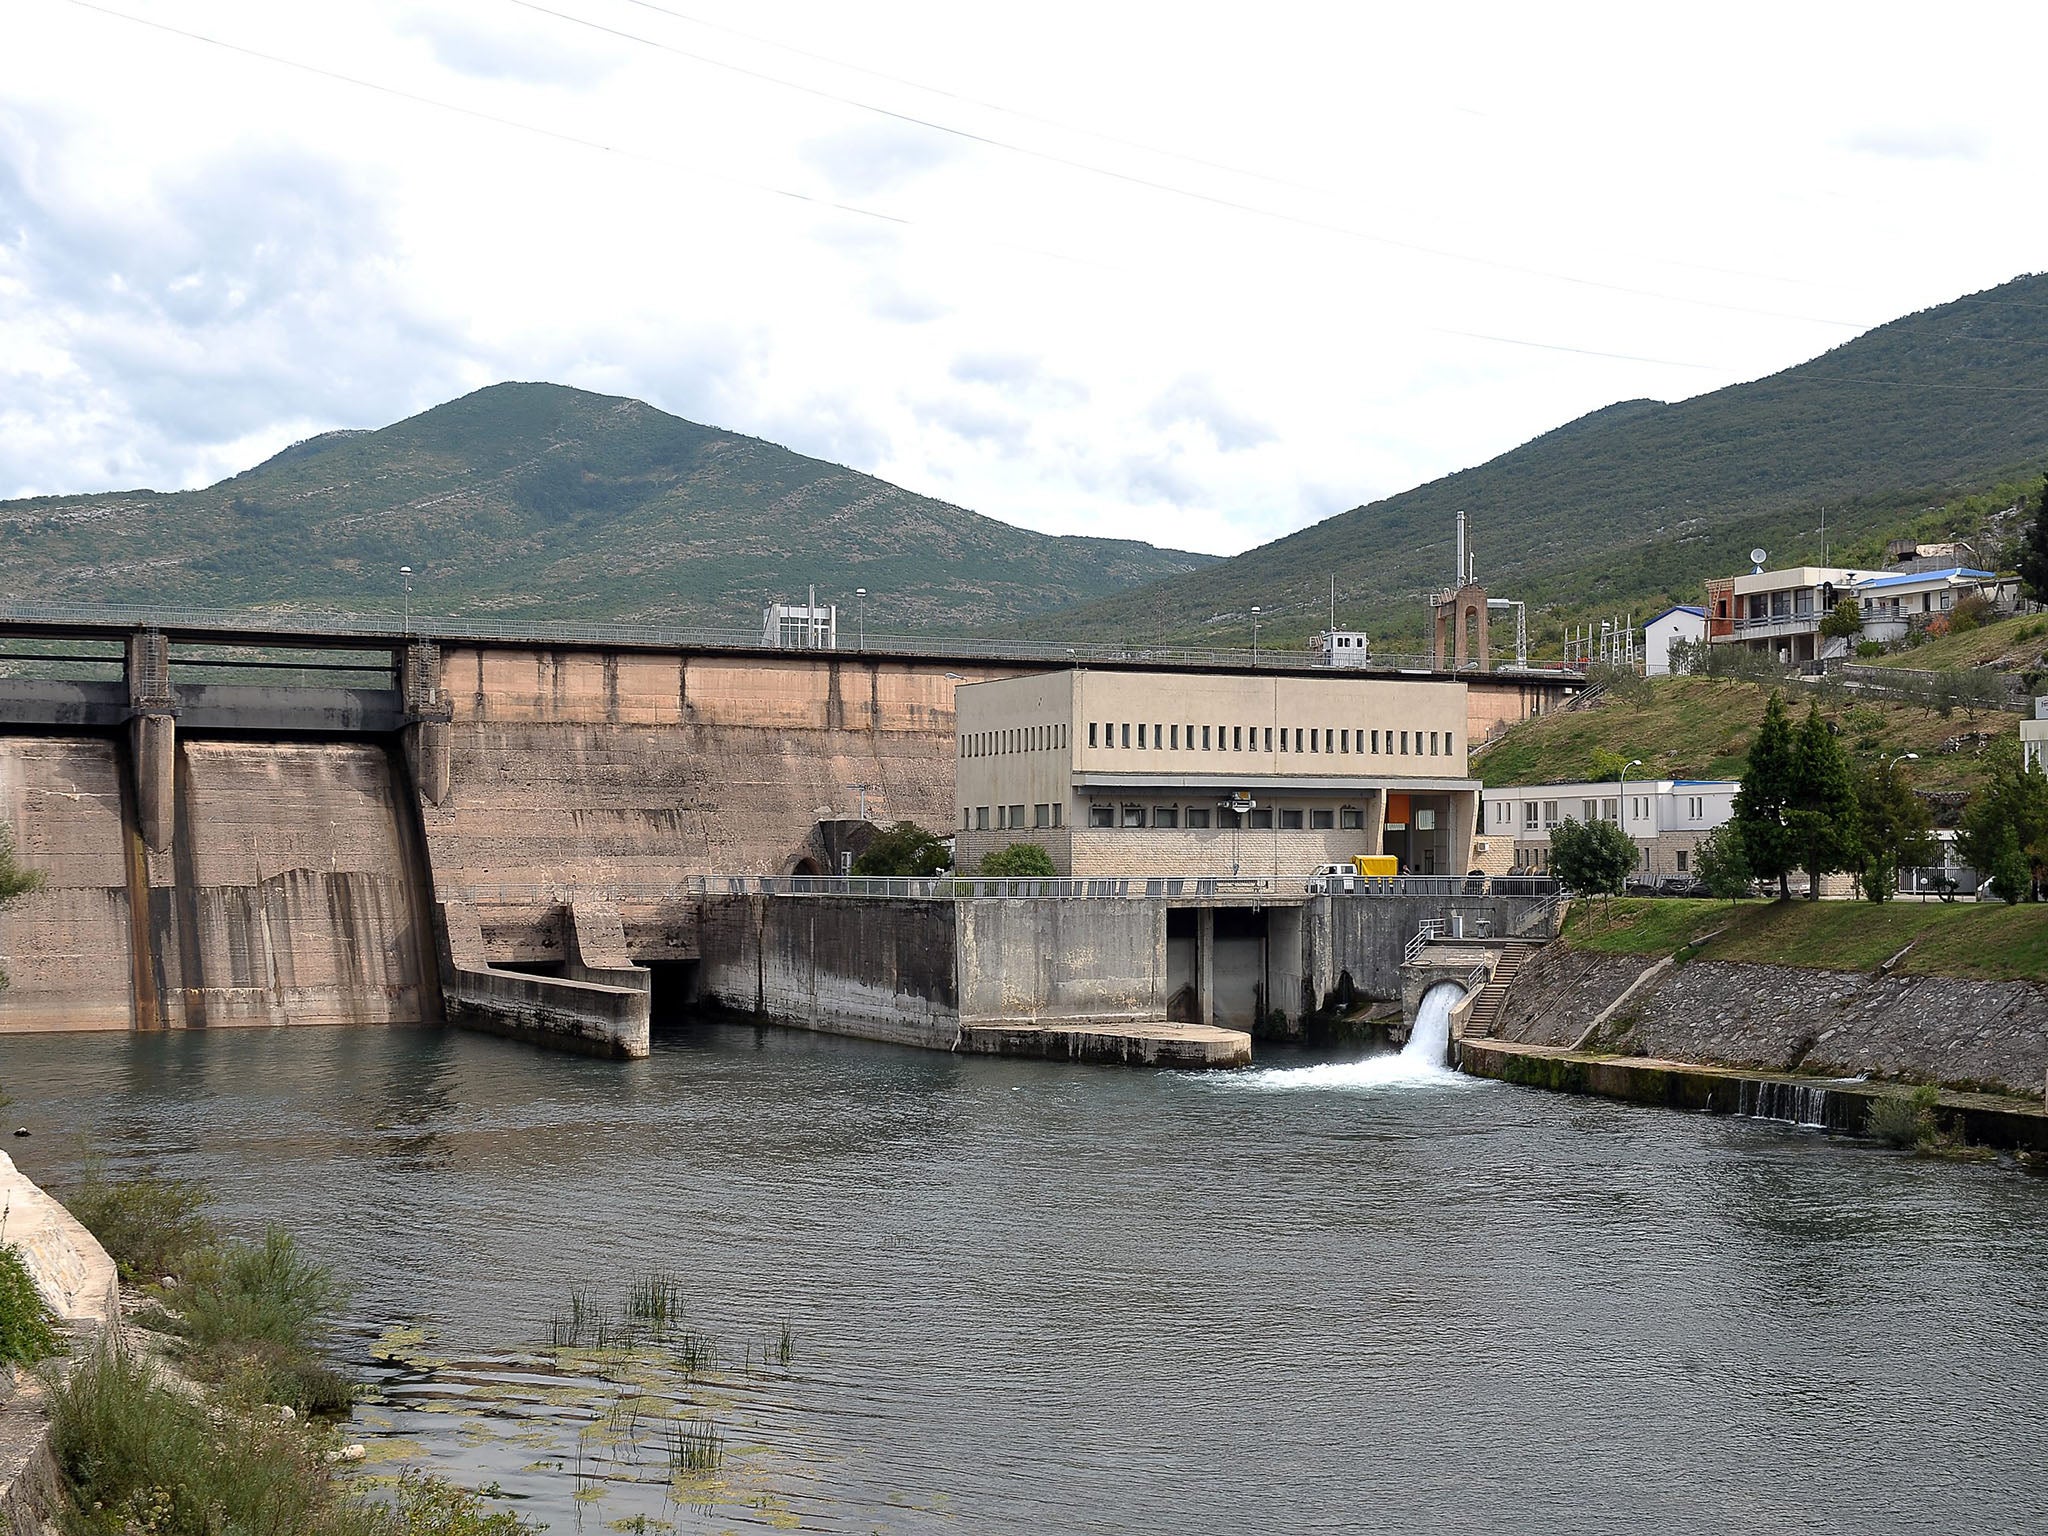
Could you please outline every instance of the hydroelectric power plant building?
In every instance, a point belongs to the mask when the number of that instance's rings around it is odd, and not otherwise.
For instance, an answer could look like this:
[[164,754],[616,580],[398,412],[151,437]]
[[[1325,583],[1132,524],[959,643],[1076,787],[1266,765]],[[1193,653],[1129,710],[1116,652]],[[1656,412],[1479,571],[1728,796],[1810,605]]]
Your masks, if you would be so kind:
[[963,685],[956,692],[956,864],[971,872],[986,854],[1019,841],[1044,847],[1061,875],[1159,875],[1285,878],[1361,855],[1392,855],[1411,874],[1463,874],[1471,865],[1481,786],[1467,775],[1468,687],[1458,681],[1321,673],[1127,671],[1077,668]]

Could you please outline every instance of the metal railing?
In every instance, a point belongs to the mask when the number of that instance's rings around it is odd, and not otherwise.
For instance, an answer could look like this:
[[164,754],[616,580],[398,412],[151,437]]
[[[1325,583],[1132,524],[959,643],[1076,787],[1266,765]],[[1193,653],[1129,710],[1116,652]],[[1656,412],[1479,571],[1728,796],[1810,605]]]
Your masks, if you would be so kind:
[[1419,924],[1416,933],[1404,944],[1402,965],[1413,964],[1427,946],[1441,938],[1448,929],[1448,923],[1441,919],[1428,919]]
[[[443,900],[504,905],[643,902],[702,899],[712,896],[828,896],[919,900],[1164,898],[1310,894],[1327,876],[1188,876],[1003,877],[947,874],[914,877],[807,875],[690,875],[662,883],[602,882],[495,883],[452,886],[440,893]],[[1556,908],[1555,882],[1547,877],[1494,877],[1491,883],[1470,877],[1405,876],[1355,879],[1354,896],[1493,896],[1511,898],[1544,898],[1538,916]],[[1444,920],[1432,920],[1423,927],[1448,930]]]
[[[608,622],[518,622],[459,616],[412,615],[408,618],[325,610],[172,608],[153,605],[86,605],[0,599],[0,626],[9,623],[222,631],[324,638],[348,635],[400,646],[416,639],[442,642],[483,641],[807,653],[766,643],[759,629]],[[1382,673],[1436,671],[1432,654],[1378,653],[1363,667],[1330,667],[1308,651],[1146,645],[1112,642],[1066,644],[938,634],[874,634],[854,646],[839,645],[830,654],[977,659],[1065,664],[1137,663],[1194,667],[1256,667],[1262,670]],[[1495,671],[1559,674],[1558,666],[1509,666]]]

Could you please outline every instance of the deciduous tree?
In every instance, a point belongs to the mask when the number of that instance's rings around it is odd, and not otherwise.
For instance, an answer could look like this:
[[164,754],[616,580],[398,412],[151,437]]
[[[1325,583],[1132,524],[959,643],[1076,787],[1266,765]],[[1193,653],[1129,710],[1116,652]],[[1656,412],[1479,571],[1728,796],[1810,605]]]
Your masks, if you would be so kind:
[[1694,854],[1694,866],[1698,877],[1713,896],[1731,901],[1748,893],[1753,876],[1739,830],[1732,822],[1713,829],[1698,845]]
[[980,862],[979,873],[990,876],[1017,877],[1054,877],[1058,873],[1050,854],[1036,843],[1016,842],[984,856]]
[[950,856],[943,842],[932,833],[908,821],[900,821],[892,827],[878,834],[852,865],[852,874],[867,876],[924,876],[942,872],[950,866]]
[[2027,769],[2022,750],[2016,739],[2005,737],[1993,743],[1986,753],[1986,782],[1964,813],[1957,841],[1957,852],[1962,861],[1983,875],[1998,877],[2002,870],[2018,891],[2007,900],[2038,893],[2044,866],[2048,866],[2048,773]]
[[1615,823],[1603,821],[1584,823],[1568,818],[1550,834],[1550,859],[1552,872],[1566,889],[1582,895],[1618,895],[1638,858],[1635,842]]
[[1845,594],[1820,621],[1819,632],[1824,637],[1845,639],[1858,635],[1862,628],[1861,606],[1857,598]]

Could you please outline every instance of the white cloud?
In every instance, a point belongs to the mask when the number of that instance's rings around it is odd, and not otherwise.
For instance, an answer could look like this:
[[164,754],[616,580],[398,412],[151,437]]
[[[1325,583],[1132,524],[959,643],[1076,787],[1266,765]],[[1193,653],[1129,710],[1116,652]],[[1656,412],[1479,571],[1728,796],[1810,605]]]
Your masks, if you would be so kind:
[[1873,120],[1869,103],[1920,100],[1928,79],[1972,78],[1991,21],[2014,57],[2040,51],[2048,16],[1953,7],[1937,30],[1734,5],[1714,11],[1306,6],[1260,12],[1151,3],[970,11],[921,0],[879,9],[794,0],[771,13],[718,0],[680,9],[791,44],[784,50],[617,0],[553,0],[563,10],[736,66],[728,69],[488,0],[294,7],[235,0],[129,1],[151,20],[326,71],[320,75],[70,6],[21,7],[0,56],[0,493],[201,483],[321,428],[378,425],[496,377],[559,378],[772,439],[1024,525],[1229,552],[1484,458],[1614,399],[1678,397],[1789,365],[1874,323],[2039,266],[2048,147],[2025,92],[1947,93],[1928,120]]

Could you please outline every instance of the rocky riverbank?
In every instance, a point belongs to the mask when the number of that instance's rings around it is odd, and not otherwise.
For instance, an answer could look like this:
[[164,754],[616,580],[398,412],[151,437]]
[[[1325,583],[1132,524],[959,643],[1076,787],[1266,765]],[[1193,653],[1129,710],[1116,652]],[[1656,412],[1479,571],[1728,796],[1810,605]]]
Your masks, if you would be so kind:
[[[1523,967],[1492,1033],[1502,1041],[1776,1073],[1874,1079],[2041,1101],[2048,1083],[2048,986],[2039,979],[1937,974],[1925,968],[1942,962],[1939,952],[1913,956],[1921,969],[1907,973],[1895,954],[1867,969],[1762,962],[1752,957],[1769,951],[1768,922],[1788,928],[1853,924],[1860,912],[1844,903],[1818,915],[1744,907],[1711,928],[1715,913],[1699,903],[1686,915],[1692,931],[1676,934],[1656,903],[1616,904],[1619,913],[1578,925]],[[1639,980],[1642,984],[1588,1036],[1587,1027]],[[1742,958],[1716,958],[1725,934]],[[1783,948],[1797,954],[1804,934],[1787,931]],[[1948,911],[1939,918],[1945,932],[1967,925]],[[1860,956],[1844,946],[1835,958],[1853,963]],[[2010,922],[2008,915],[1985,910],[1984,921]],[[1623,921],[1633,922],[1642,942],[1633,944]]]

